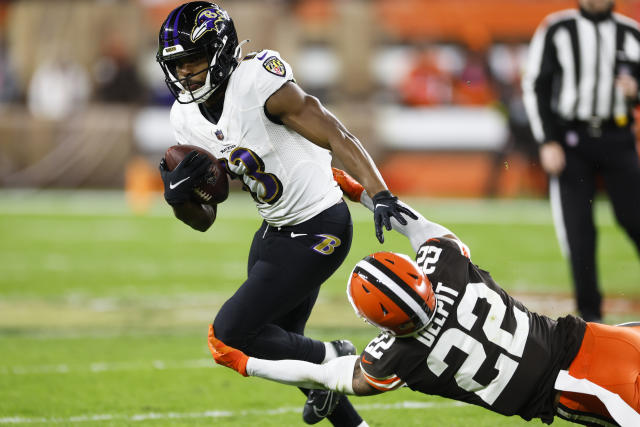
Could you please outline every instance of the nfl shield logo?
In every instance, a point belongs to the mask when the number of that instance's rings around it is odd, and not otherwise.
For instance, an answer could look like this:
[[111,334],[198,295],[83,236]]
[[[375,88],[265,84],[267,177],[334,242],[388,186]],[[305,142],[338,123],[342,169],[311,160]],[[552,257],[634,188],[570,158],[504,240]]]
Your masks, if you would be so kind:
[[222,131],[218,129],[218,130],[215,131],[215,134],[218,140],[222,140],[224,139],[224,135]]

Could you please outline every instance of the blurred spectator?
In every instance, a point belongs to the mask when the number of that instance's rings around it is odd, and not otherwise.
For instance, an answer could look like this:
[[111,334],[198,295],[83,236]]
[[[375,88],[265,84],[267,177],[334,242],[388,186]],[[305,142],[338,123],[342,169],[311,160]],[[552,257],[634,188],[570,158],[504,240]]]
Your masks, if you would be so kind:
[[165,76],[158,64],[156,60],[157,46],[157,40],[146,49],[145,53],[140,56],[140,66],[141,78],[148,84],[148,103],[155,105],[170,106],[174,103],[175,99],[168,88],[165,81]]
[[60,56],[43,61],[36,69],[31,79],[28,90],[28,107],[32,114],[37,117],[54,120],[60,120],[79,110],[83,109],[88,101],[90,93],[90,83],[87,71],[69,57]]
[[454,82],[453,103],[459,105],[486,105],[496,100],[496,94],[493,88],[492,76],[487,61],[486,53],[483,51],[472,49],[465,50],[465,63],[464,67]]
[[146,86],[139,77],[137,69],[125,47],[124,42],[117,36],[109,39],[104,45],[102,50],[102,54],[96,61],[93,68],[94,79],[96,84],[96,88],[95,92],[96,100],[111,103],[139,103],[145,101],[147,97],[147,91]]
[[19,90],[8,54],[8,49],[4,34],[0,31],[0,109],[3,105],[16,101],[19,97]]
[[416,56],[415,62],[408,74],[401,82],[399,87],[402,102],[411,106],[423,106],[448,104],[452,102],[453,86],[453,81],[451,75],[444,71],[438,64],[438,54],[437,47],[429,45],[421,47]]
[[499,179],[505,169],[504,164],[513,153],[520,156],[527,162],[526,177],[532,187],[539,195],[543,195],[546,190],[546,178],[539,164],[538,145],[532,134],[522,97],[521,78],[522,63],[525,59],[526,46],[504,44],[496,46],[492,49],[488,59],[497,94],[497,98],[508,120],[509,132],[509,138],[499,151],[493,154],[493,165],[487,185],[486,196],[493,197],[498,195]]

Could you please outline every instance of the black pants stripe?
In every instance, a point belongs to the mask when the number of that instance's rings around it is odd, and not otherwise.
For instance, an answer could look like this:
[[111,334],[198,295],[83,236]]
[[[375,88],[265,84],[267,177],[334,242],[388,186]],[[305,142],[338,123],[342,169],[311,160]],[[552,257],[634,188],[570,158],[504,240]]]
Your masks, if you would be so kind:
[[566,166],[559,178],[560,201],[578,309],[584,320],[602,319],[602,298],[599,290],[595,256],[596,250],[596,232],[593,216],[593,205],[596,189],[596,176],[601,176],[614,209],[616,219],[635,244],[640,254],[640,170],[634,135],[630,127],[619,128],[613,127],[603,128],[600,136],[594,136],[587,127],[575,127],[566,130],[566,137],[563,143],[566,155]]

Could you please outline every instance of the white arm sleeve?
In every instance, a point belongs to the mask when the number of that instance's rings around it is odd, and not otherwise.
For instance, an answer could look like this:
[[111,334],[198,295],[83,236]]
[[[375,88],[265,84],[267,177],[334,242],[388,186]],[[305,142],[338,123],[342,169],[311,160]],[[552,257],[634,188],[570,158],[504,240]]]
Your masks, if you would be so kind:
[[315,389],[319,388],[333,390],[343,394],[354,394],[352,385],[354,368],[360,356],[354,355],[337,357],[324,364],[315,364],[308,362],[296,360],[266,360],[252,357],[248,360],[246,368],[248,375],[267,379],[281,383],[306,388]]
[[[455,235],[449,229],[439,224],[430,221],[425,218],[419,213],[406,204],[399,200],[398,203],[413,212],[418,218],[415,220],[405,215],[403,215],[407,221],[407,225],[402,225],[392,217],[391,220],[392,229],[404,235],[409,239],[414,251],[417,252],[421,245],[431,238],[436,237],[440,237],[448,234]],[[362,191],[360,203],[373,212],[374,208],[372,200],[366,191]]]

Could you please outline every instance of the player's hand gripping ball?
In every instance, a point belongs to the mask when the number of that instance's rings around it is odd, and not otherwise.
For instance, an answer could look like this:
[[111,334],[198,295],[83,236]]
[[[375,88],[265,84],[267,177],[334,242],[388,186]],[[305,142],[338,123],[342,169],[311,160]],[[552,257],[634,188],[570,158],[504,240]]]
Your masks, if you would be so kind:
[[[195,151],[200,155],[208,156],[211,166],[200,181],[195,183],[188,183],[192,186],[194,195],[196,200],[204,204],[215,205],[223,202],[228,198],[229,188],[228,180],[225,168],[221,162],[211,153],[199,147],[192,145],[175,145],[168,148],[165,154],[164,159],[165,164],[168,171],[173,171],[187,156],[190,152]],[[176,185],[176,183],[169,183],[169,185]]]

